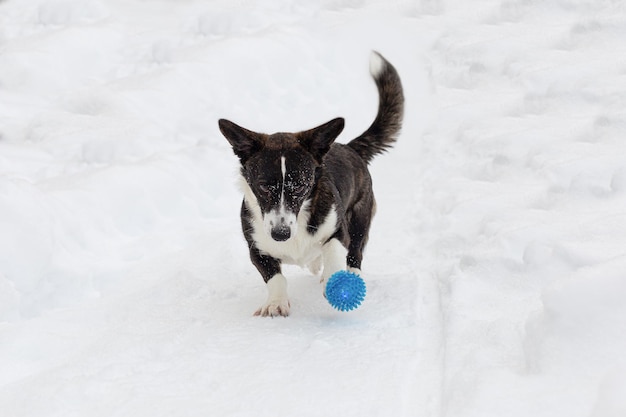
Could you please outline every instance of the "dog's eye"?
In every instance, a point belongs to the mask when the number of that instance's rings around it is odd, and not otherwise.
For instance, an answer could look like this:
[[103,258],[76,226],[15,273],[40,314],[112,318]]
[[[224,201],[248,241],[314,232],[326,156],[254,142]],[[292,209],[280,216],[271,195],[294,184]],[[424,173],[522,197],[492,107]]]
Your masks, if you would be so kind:
[[292,190],[295,194],[301,194],[305,192],[306,188],[306,186],[302,185],[297,185],[293,187]]
[[258,186],[260,191],[267,194],[271,192],[271,186],[265,183],[260,183]]

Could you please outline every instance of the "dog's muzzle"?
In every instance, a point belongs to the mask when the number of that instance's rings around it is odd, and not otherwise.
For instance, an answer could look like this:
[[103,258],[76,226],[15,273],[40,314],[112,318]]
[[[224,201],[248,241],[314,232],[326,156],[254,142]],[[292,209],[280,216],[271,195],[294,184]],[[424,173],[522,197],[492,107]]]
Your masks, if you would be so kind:
[[291,213],[282,213],[270,212],[265,217],[265,226],[266,230],[273,240],[280,242],[288,241],[295,233],[296,216]]
[[271,233],[271,237],[276,241],[284,241],[288,240],[291,236],[291,231],[290,227],[285,224],[282,224],[272,228]]

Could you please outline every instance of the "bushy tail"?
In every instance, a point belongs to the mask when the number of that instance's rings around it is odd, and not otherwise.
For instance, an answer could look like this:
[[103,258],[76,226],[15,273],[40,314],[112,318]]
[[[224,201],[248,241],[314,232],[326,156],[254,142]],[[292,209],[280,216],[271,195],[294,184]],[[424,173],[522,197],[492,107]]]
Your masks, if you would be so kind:
[[396,69],[384,58],[378,53],[373,50],[370,61],[370,72],[376,83],[379,94],[379,104],[377,116],[371,126],[361,135],[347,144],[354,150],[367,162],[371,161],[375,155],[385,152],[395,143],[401,128],[404,108],[404,99],[402,85]]

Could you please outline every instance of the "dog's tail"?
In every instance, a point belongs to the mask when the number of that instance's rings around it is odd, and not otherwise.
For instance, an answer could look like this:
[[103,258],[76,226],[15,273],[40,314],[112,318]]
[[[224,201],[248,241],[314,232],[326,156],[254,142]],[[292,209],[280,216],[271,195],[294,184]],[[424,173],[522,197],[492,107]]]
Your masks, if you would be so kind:
[[370,60],[370,72],[376,83],[379,94],[379,104],[377,116],[371,126],[361,135],[347,144],[354,150],[367,162],[371,161],[375,155],[385,152],[395,143],[401,128],[404,108],[404,99],[402,85],[396,69],[384,58],[377,52],[373,51]]

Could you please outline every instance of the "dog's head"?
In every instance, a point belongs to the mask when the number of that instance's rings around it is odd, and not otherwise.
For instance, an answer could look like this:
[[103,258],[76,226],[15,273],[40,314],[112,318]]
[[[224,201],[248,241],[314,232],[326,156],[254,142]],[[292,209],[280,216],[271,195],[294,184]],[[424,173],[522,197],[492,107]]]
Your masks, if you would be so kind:
[[324,156],[344,127],[344,119],[338,118],[312,129],[296,133],[278,133],[270,135],[250,131],[224,119],[219,120],[219,128],[231,145],[235,154],[239,157],[241,164],[241,173],[257,201],[262,213],[265,232],[277,241],[285,241],[294,236],[297,230],[297,219],[303,206],[315,188]]

